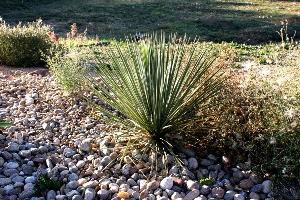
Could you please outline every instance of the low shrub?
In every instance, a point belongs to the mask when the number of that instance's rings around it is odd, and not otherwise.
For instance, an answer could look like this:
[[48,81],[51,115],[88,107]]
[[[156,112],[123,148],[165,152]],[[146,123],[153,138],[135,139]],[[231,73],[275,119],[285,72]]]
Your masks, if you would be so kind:
[[208,109],[199,111],[202,116],[211,116],[195,123],[195,128],[204,126],[209,127],[204,131],[199,129],[200,135],[204,132],[198,142],[194,142],[195,146],[204,151],[209,148],[211,150],[219,151],[221,155],[226,154],[233,162],[246,161],[250,161],[254,170],[264,176],[266,175],[281,181],[286,177],[300,180],[300,144],[300,90],[300,55],[299,48],[296,47],[292,49],[282,50],[282,48],[277,48],[276,54],[280,56],[280,61],[272,62],[274,64],[262,65],[257,62],[248,62],[249,66],[239,69],[229,69],[228,76],[220,93],[209,102],[214,105]]
[[14,26],[8,25],[5,21],[1,20],[0,23],[0,63],[11,66],[24,67],[44,66],[45,62],[43,58],[44,55],[48,55],[52,43],[49,35],[51,32],[51,28],[43,24],[41,20],[35,22],[24,24],[19,23],[18,25]]

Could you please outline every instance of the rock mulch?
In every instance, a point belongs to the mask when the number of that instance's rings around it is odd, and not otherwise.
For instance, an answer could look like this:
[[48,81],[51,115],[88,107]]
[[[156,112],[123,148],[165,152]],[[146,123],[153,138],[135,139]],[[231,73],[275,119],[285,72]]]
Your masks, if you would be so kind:
[[[111,129],[104,121],[93,119],[86,114],[86,105],[78,101],[70,101],[56,86],[52,77],[46,74],[18,72],[12,75],[0,73],[0,118],[10,118],[15,124],[0,134],[0,200],[29,199],[33,200],[42,199],[50,200],[55,199],[59,200],[70,199],[74,200],[111,199],[141,199],[157,200],[177,199],[190,200],[223,199],[227,200],[262,199],[273,200],[272,184],[271,180],[263,180],[252,172],[250,163],[243,163],[231,168],[226,168],[221,159],[211,154],[203,158],[196,158],[195,153],[189,150],[184,150],[181,156],[186,167],[179,167],[173,161],[172,155],[168,160],[168,173],[164,176],[150,176],[151,156],[144,155],[137,150],[132,152],[132,156],[138,161],[133,164],[131,159],[125,159],[125,163],[113,162],[118,155],[121,147],[109,133]],[[35,195],[35,185],[40,174],[46,174],[54,179],[62,181],[64,185],[57,191],[45,189],[43,197]],[[209,177],[210,183],[200,184],[200,180]],[[164,167],[159,165],[158,171]]]

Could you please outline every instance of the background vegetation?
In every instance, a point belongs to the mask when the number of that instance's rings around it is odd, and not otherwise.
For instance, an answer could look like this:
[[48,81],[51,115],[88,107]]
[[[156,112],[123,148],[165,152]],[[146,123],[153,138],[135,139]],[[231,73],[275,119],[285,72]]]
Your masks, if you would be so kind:
[[86,27],[89,34],[94,35],[98,34],[101,38],[122,38],[130,34],[143,33],[162,30],[168,33],[178,32],[180,35],[187,34],[192,37],[197,36],[206,41],[233,41],[241,43],[245,43],[256,44],[279,40],[276,32],[281,26],[280,22],[284,19],[289,19],[291,30],[296,30],[300,28],[300,4],[294,1],[236,0],[232,1],[222,0],[166,0],[162,1],[158,0],[78,0],[2,0],[0,3],[0,12],[2,17],[9,23],[13,23],[33,21],[40,17],[48,24],[53,25],[56,31],[62,36],[68,31],[71,24],[76,22],[82,32]]

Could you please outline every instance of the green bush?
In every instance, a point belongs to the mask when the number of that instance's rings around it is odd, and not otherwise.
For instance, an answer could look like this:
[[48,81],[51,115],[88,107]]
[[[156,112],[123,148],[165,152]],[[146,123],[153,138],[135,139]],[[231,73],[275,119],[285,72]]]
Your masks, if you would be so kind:
[[24,67],[44,66],[45,62],[43,59],[43,55],[47,55],[52,43],[50,38],[48,34],[51,33],[51,28],[43,24],[41,20],[34,22],[26,24],[25,25],[20,23],[16,26],[12,26],[5,23],[2,19],[0,22],[0,63],[11,66]]

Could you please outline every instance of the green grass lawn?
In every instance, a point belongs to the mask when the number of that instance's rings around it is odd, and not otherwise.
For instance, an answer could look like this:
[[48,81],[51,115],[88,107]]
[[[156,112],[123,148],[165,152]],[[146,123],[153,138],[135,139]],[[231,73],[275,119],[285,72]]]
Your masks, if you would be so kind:
[[63,34],[67,32],[71,23],[76,22],[82,31],[87,27],[89,35],[98,35],[102,38],[111,38],[115,37],[119,38],[129,34],[149,32],[162,30],[166,32],[177,32],[181,34],[187,33],[190,36],[199,36],[202,40],[211,41],[235,41],[235,42],[256,44],[279,40],[276,30],[280,30],[280,21],[287,18],[290,22],[290,30],[297,30],[300,32],[300,1],[274,1],[252,0],[245,1],[241,0],[232,1],[224,0],[0,0],[0,16],[9,23],[15,23],[19,21],[32,21],[38,18],[42,18],[47,23],[53,25],[58,33]]

